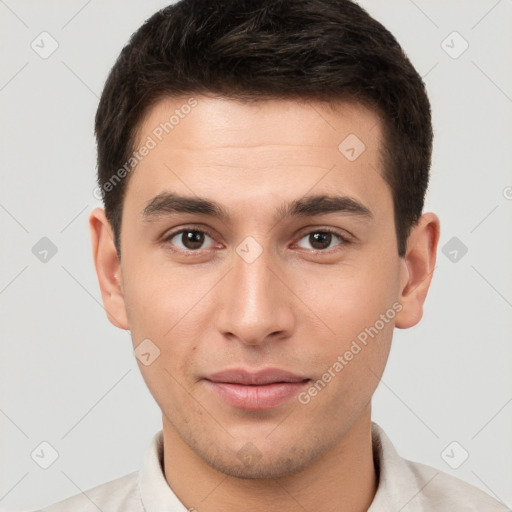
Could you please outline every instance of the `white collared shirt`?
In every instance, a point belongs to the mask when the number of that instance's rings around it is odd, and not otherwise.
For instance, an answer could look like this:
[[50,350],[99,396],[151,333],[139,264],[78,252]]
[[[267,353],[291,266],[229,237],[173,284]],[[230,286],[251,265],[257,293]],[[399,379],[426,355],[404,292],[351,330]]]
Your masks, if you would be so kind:
[[[378,472],[378,486],[376,494],[368,512],[503,512],[511,510],[475,487],[463,481],[429,466],[404,459],[400,456],[383,430],[376,423],[372,421],[372,437],[374,461]],[[161,429],[153,438],[146,452],[142,469],[96,487],[46,508],[40,512],[132,512],[188,512],[187,508],[183,505],[167,483],[163,470],[163,435]]]

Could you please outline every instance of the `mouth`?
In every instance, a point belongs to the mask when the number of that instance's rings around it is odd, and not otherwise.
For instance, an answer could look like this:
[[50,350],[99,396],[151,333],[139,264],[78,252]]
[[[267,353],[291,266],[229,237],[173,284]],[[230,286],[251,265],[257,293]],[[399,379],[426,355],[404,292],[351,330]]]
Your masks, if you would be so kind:
[[275,368],[270,368],[256,372],[252,372],[242,369],[227,370],[209,375],[204,380],[208,387],[219,397],[230,406],[240,409],[257,410],[274,408],[282,404],[298,394],[302,389],[308,385],[311,379],[283,370]]

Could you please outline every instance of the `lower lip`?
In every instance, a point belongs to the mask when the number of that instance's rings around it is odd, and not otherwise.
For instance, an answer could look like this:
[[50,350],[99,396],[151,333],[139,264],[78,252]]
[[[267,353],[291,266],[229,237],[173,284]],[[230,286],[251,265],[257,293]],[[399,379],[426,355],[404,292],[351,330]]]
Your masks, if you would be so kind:
[[225,401],[231,406],[242,409],[260,410],[273,408],[278,406],[299,393],[304,387],[308,385],[308,380],[297,382],[281,382],[264,385],[246,385],[216,382],[206,380],[207,384]]

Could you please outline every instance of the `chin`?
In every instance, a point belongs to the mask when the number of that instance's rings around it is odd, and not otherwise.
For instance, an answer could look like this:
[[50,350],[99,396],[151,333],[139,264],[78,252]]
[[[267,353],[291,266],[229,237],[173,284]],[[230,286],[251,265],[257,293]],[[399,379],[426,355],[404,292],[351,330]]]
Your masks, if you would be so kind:
[[275,459],[263,461],[251,462],[241,461],[237,459],[229,461],[207,461],[214,469],[224,474],[234,478],[250,480],[272,479],[286,477],[298,473],[308,465],[308,462],[301,458]]
[[226,446],[225,449],[211,450],[205,453],[195,449],[196,453],[209,465],[215,470],[231,477],[242,479],[270,479],[286,477],[299,473],[311,465],[329,450],[329,446],[306,446],[300,443],[286,446],[268,446],[260,451],[254,444],[249,441],[241,446],[233,447]]

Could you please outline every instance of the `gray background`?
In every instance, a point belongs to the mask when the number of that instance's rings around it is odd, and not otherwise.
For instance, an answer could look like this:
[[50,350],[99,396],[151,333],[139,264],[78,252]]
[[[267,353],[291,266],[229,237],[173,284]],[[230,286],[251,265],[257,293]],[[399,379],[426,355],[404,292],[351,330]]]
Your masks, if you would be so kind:
[[[139,374],[128,333],[112,326],[105,316],[93,267],[87,221],[90,209],[101,204],[94,198],[95,174],[94,114],[106,75],[129,35],[166,1],[89,0],[57,1],[0,0],[0,45],[1,177],[0,200],[1,252],[0,281],[1,346],[0,371],[0,509],[32,510],[138,469],[147,444],[161,424],[160,414]],[[389,364],[374,398],[374,419],[383,427],[404,457],[429,464],[466,480],[512,506],[512,371],[512,269],[512,135],[511,0],[448,1],[368,0],[359,2],[396,35],[427,84],[433,108],[436,141],[426,211],[434,211],[441,217],[441,236],[438,262],[422,322],[410,330],[396,330]],[[46,60],[30,46],[34,40],[39,52],[51,49],[52,41],[40,32],[47,31],[59,46]],[[39,465],[51,462],[51,450],[42,443],[46,440],[58,453],[58,459],[46,470]],[[44,258],[44,236],[58,249]]]

